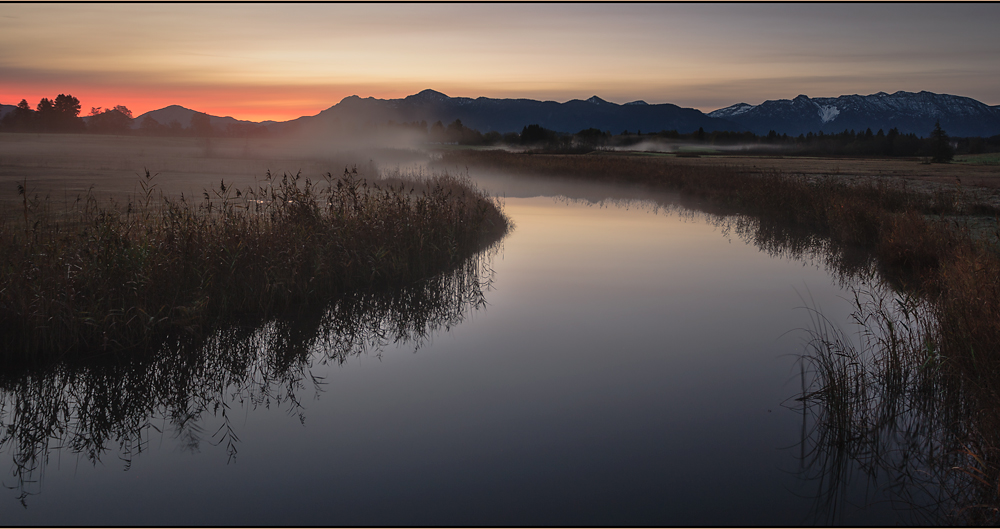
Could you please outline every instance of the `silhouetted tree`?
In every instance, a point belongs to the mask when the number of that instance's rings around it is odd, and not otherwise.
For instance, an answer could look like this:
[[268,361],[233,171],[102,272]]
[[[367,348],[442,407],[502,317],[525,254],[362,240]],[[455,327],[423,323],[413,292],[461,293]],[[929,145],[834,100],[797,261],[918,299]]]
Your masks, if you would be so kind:
[[212,118],[208,117],[208,115],[203,112],[195,112],[193,116],[191,116],[191,134],[201,137],[206,138],[213,135],[212,132]]
[[174,119],[168,123],[167,128],[168,135],[173,136],[182,136],[184,133],[184,129],[182,125],[178,120]]
[[199,137],[210,137],[214,135],[214,130],[211,124],[210,118],[207,114],[200,112],[195,112],[191,118],[190,130],[193,135]]
[[546,129],[537,124],[532,124],[527,126],[523,127],[520,137],[520,143],[526,145],[538,144],[552,141],[555,137],[555,132]]
[[575,141],[583,146],[594,147],[606,144],[607,142],[607,138],[604,132],[596,128],[590,128],[579,131],[574,137]]
[[444,142],[447,140],[446,131],[443,124],[440,120],[431,125],[429,133],[430,141],[435,142]]
[[459,119],[457,119],[446,127],[446,138],[449,143],[461,143],[461,142],[465,128]]
[[452,143],[456,143],[464,145],[481,145],[485,141],[482,134],[477,130],[464,126],[459,119],[454,120],[446,129],[446,140]]
[[168,131],[167,127],[161,124],[155,119],[148,115],[143,117],[142,121],[140,122],[139,129],[140,134],[150,136],[165,135]]
[[36,106],[35,123],[36,130],[46,131],[50,131],[54,128],[54,124],[58,121],[55,116],[54,106],[51,100],[43,97]]
[[118,105],[113,108],[102,110],[101,107],[92,108],[88,128],[92,132],[104,134],[127,134],[131,132],[132,128],[132,112],[126,107],[122,105]]
[[950,144],[950,139],[946,133],[942,128],[939,121],[937,121],[930,137],[931,141],[932,162],[939,163],[946,163],[951,162],[954,156],[954,152]]
[[59,127],[65,131],[81,131],[85,129],[85,124],[78,117],[81,110],[81,105],[79,100],[71,95],[64,94],[60,94],[54,100],[53,107],[59,117],[60,122]]
[[35,122],[38,130],[46,132],[82,132],[86,127],[82,119],[78,117],[81,108],[79,100],[71,95],[59,94],[54,101],[47,98],[42,98],[36,108]]
[[26,132],[34,129],[35,113],[25,99],[22,99],[13,111],[4,116],[2,123],[3,129],[15,132]]

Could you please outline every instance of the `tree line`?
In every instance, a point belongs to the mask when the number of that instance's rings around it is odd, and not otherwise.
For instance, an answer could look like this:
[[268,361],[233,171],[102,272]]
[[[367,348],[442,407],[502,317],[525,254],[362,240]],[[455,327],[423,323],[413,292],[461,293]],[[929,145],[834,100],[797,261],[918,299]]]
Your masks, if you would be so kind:
[[38,104],[36,109],[32,109],[24,98],[20,103],[0,121],[0,129],[13,132],[32,131],[61,132],[82,132],[86,130],[86,124],[78,117],[81,107],[79,100],[71,95],[60,94],[52,100],[43,97]]
[[926,157],[935,162],[948,162],[957,154],[977,154],[989,152],[1000,152],[1000,135],[990,137],[952,138],[937,123],[927,137],[922,138],[913,133],[902,133],[896,128],[874,132],[869,128],[863,131],[848,130],[838,133],[810,133],[791,136],[771,131],[764,136],[750,132],[718,131],[707,132],[702,128],[690,133],[681,133],[676,130],[665,130],[657,132],[623,131],[619,134],[591,127],[575,133],[565,133],[547,129],[537,124],[525,125],[520,133],[511,132],[503,134],[495,131],[484,133],[466,126],[457,119],[446,127],[440,120],[429,127],[425,121],[399,124],[389,121],[388,126],[402,127],[425,134],[428,142],[476,146],[512,146],[525,147],[541,152],[573,153],[605,149],[634,148],[648,142],[668,144],[694,144],[726,151],[733,149],[749,154],[780,154],[811,156],[838,155],[892,157]]
[[640,148],[642,143],[693,144],[725,151],[736,150],[749,154],[780,154],[810,156],[840,155],[890,157],[926,157],[935,162],[948,162],[957,154],[977,154],[1000,151],[1000,135],[990,137],[952,138],[937,124],[927,137],[922,138],[913,133],[902,133],[896,128],[874,132],[869,128],[863,131],[848,130],[830,134],[819,132],[791,136],[771,131],[764,136],[749,132],[718,131],[708,132],[702,128],[690,133],[680,133],[675,130],[648,132],[625,130],[618,134],[594,128],[585,129],[572,134],[553,131],[536,124],[525,126],[520,133],[499,134],[494,132],[485,134],[469,129],[461,135],[453,135],[447,138],[452,143],[472,145],[493,145],[524,146],[543,152],[582,152],[605,149]]
[[260,125],[240,123],[228,124],[225,128],[213,126],[207,114],[197,112],[193,115],[189,126],[185,127],[176,120],[163,124],[149,116],[144,116],[137,128],[133,128],[134,119],[132,111],[122,104],[108,108],[92,107],[86,119],[80,116],[81,104],[77,98],[66,94],[60,94],[53,99],[42,98],[33,110],[25,98],[14,108],[0,119],[0,132],[82,133],[113,134],[123,135],[134,134],[150,136],[194,136],[198,137],[227,136],[245,137],[267,135],[267,129]]

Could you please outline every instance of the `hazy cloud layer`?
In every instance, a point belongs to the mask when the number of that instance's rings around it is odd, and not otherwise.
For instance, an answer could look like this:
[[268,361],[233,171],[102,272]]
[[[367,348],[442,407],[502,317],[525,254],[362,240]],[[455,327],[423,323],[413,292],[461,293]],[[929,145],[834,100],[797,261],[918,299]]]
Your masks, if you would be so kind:
[[596,4],[374,4],[1,4],[0,9],[0,102],[9,104],[62,92],[96,94],[108,89],[125,104],[154,106],[134,108],[137,113],[157,107],[149,91],[163,94],[162,105],[177,103],[169,93],[180,94],[212,113],[242,109],[244,119],[281,119],[316,113],[348,95],[401,97],[430,87],[454,96],[524,97],[564,101],[596,94],[619,103],[640,99],[653,103],[670,102],[707,111],[741,101],[751,103],[803,94],[822,96],[902,90],[929,90],[973,97],[992,105],[1000,102],[1000,37],[995,29],[1000,5],[960,4],[793,4]]

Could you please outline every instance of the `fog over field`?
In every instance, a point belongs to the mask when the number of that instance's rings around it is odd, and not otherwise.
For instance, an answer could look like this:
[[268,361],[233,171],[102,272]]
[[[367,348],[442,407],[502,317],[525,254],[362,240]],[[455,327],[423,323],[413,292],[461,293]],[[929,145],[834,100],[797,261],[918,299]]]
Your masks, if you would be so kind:
[[113,195],[119,198],[137,191],[138,177],[147,171],[158,176],[154,180],[160,190],[169,196],[201,197],[204,190],[217,187],[222,180],[241,189],[263,181],[268,171],[274,174],[301,172],[303,177],[318,181],[327,171],[336,176],[348,168],[357,167],[361,174],[373,177],[375,164],[388,169],[411,167],[427,160],[427,154],[413,149],[410,141],[398,134],[395,138],[372,141],[334,141],[318,136],[297,135],[285,138],[156,138],[135,136],[76,135],[62,134],[2,134],[0,140],[0,202],[20,203],[16,184],[26,183],[30,194],[49,197],[54,205],[70,203],[91,190],[97,197],[104,198]]

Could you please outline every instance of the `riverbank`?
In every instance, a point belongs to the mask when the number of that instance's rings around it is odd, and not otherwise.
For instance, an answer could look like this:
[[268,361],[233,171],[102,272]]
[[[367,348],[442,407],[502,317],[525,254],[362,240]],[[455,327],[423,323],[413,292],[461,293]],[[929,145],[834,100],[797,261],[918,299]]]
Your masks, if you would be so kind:
[[369,180],[348,169],[339,177],[329,173],[319,182],[291,174],[268,175],[258,186],[235,188],[223,182],[197,200],[192,197],[173,198],[159,193],[155,176],[147,172],[139,181],[140,192],[124,200],[98,200],[92,193],[60,206],[31,191],[31,182],[20,183],[20,207],[8,211],[0,222],[0,335],[6,361],[45,361],[62,357],[149,349],[170,336],[201,335],[221,323],[248,319],[256,321],[292,307],[325,301],[346,292],[397,288],[447,270],[503,236],[510,226],[498,203],[464,180],[445,174],[429,178]]
[[[894,395],[932,393],[935,407],[923,406],[932,437],[948,431],[949,447],[965,447],[958,465],[952,457],[942,475],[957,471],[975,476],[970,488],[951,493],[976,499],[961,519],[975,523],[992,523],[1000,489],[1000,417],[995,410],[1000,394],[1000,257],[996,242],[1000,209],[989,200],[991,192],[957,185],[930,190],[900,177],[808,175],[789,173],[762,163],[752,166],[705,162],[700,159],[609,154],[583,155],[552,155],[468,151],[445,154],[441,165],[499,170],[528,177],[540,175],[618,183],[679,192],[690,205],[739,219],[754,232],[749,237],[766,240],[775,248],[802,243],[823,248],[829,263],[871,263],[904,299],[918,299],[928,308],[920,328],[906,328],[907,339],[897,339],[903,332],[893,299],[879,299],[885,305],[862,305],[858,318],[882,327],[865,331],[881,339],[874,351],[866,349],[864,363],[846,361],[830,364],[831,359],[861,357],[848,346],[819,338],[827,347],[806,360],[819,375],[806,398],[825,407],[824,418],[832,417],[840,422],[828,425],[837,434],[826,438],[836,443],[850,438],[855,445],[869,441],[871,414],[844,419],[845,402],[893,402]],[[895,423],[896,417],[886,415],[876,419],[880,428]],[[934,411],[946,407],[961,413],[941,415]],[[842,442],[832,450],[850,450]],[[872,408],[853,406],[865,414]],[[851,273],[852,267],[840,267],[839,271]]]

